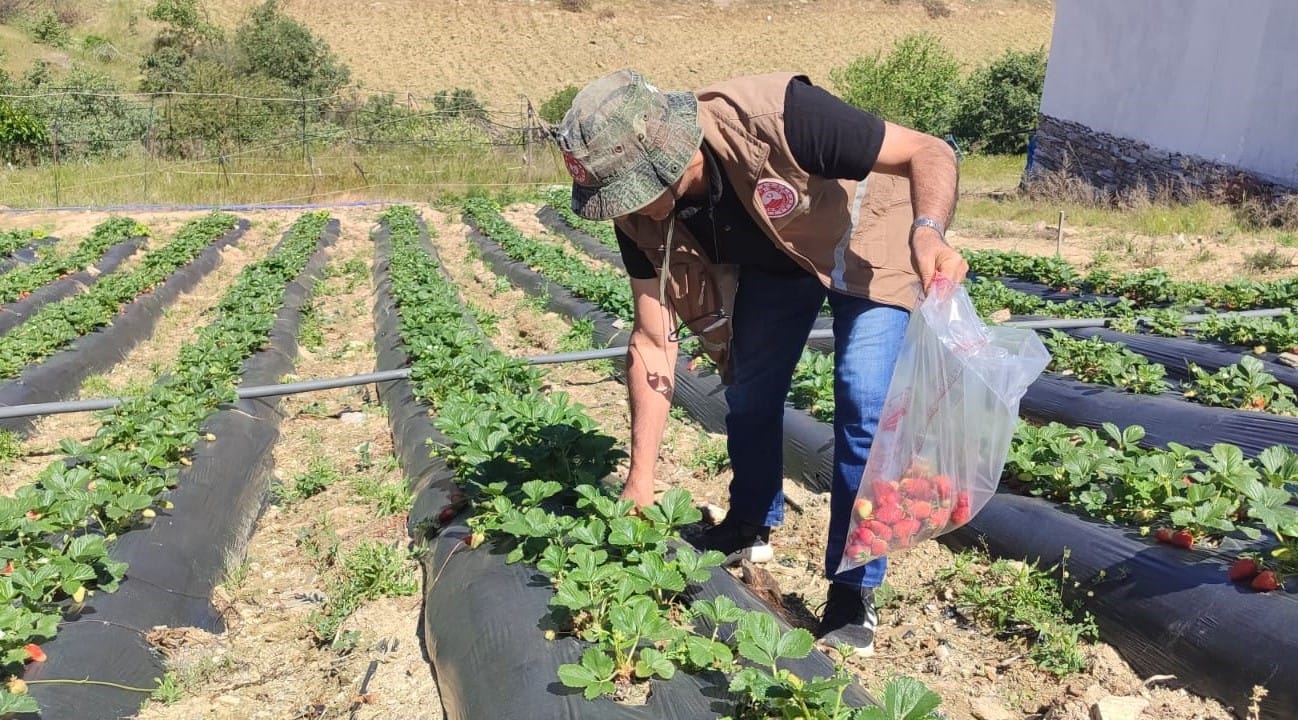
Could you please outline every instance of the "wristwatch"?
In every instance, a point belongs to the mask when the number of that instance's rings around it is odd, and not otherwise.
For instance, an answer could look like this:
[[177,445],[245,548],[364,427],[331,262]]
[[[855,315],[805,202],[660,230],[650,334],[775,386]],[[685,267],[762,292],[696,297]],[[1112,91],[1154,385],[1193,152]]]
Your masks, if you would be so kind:
[[925,216],[916,217],[911,226],[911,234],[913,238],[914,230],[920,227],[926,227],[935,230],[942,242],[945,243],[945,231],[943,226],[938,222]]

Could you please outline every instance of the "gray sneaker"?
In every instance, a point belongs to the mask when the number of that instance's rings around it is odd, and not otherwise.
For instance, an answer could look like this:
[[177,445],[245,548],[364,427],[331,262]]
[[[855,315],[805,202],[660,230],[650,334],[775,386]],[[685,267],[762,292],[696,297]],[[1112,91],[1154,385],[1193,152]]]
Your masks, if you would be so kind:
[[831,583],[821,619],[815,635],[824,642],[833,646],[846,645],[854,649],[858,655],[867,656],[872,655],[878,617],[873,598],[874,588],[838,583]]

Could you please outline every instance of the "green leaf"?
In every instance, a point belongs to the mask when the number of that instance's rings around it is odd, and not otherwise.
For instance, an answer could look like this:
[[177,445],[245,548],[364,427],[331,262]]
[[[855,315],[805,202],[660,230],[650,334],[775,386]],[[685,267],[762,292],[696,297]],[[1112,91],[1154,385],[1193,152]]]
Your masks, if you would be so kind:
[[811,633],[804,629],[798,628],[781,635],[776,648],[777,657],[792,659],[806,657],[812,650],[814,643],[814,638]]
[[11,693],[6,690],[0,689],[0,715],[7,716],[11,714],[24,713],[38,713],[40,709],[34,697],[28,694],[18,695]]
[[748,612],[739,620],[735,638],[739,640],[738,651],[741,656],[753,662],[766,666],[773,666],[778,655],[780,636],[777,623],[770,615],[760,612]]
[[637,677],[646,678],[656,675],[664,680],[669,679],[674,675],[676,668],[673,662],[661,652],[653,648],[645,648],[640,651],[639,658],[635,666],[635,673]]
[[941,698],[919,681],[908,677],[898,677],[889,681],[883,692],[883,705],[892,720],[929,720],[941,703]]

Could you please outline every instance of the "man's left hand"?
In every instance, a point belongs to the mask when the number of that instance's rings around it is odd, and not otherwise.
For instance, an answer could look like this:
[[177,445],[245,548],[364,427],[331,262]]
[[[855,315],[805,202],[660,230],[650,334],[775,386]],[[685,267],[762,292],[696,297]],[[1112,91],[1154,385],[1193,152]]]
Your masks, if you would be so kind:
[[914,264],[921,279],[923,290],[928,291],[934,277],[939,273],[956,284],[963,283],[969,268],[961,253],[948,245],[937,231],[931,228],[921,226],[914,229],[911,242]]

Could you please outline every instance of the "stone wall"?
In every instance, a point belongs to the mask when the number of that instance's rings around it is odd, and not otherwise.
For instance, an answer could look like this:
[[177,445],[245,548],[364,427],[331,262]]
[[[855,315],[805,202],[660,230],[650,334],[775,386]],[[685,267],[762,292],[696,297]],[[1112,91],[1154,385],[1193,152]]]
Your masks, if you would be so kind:
[[1025,183],[1029,188],[1041,172],[1061,173],[1079,178],[1106,194],[1115,195],[1142,191],[1187,200],[1206,197],[1238,202],[1245,199],[1278,201],[1298,192],[1298,188],[1288,187],[1238,168],[1193,156],[1156,149],[1145,143],[1093,130],[1079,123],[1041,115],[1031,165]]

